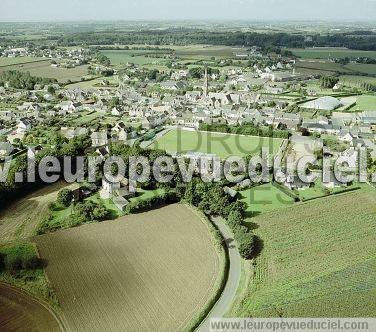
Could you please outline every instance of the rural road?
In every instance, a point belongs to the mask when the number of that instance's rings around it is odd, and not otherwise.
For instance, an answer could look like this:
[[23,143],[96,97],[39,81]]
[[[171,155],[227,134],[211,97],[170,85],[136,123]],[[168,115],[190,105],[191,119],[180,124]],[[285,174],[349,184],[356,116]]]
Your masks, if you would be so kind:
[[225,240],[229,255],[229,270],[228,279],[226,283],[225,287],[220,297],[212,309],[200,325],[196,330],[198,332],[206,332],[210,331],[210,320],[213,318],[220,318],[224,316],[229,310],[234,300],[240,279],[241,271],[241,259],[233,237],[233,233],[225,223],[223,218],[213,218],[212,220],[221,233]]

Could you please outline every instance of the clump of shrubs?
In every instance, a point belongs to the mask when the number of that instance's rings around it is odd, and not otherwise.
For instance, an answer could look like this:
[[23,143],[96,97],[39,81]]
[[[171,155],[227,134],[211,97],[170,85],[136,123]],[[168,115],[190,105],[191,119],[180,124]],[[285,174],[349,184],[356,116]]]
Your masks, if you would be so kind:
[[73,200],[73,193],[71,190],[67,189],[62,189],[58,194],[57,200],[57,204],[64,207],[69,207],[71,204]]
[[[72,209],[72,213],[68,216],[64,218],[54,218],[53,214],[49,213],[42,221],[39,225],[36,233],[39,235],[55,231],[59,229],[69,228],[74,227],[90,222],[98,222],[109,219],[111,215],[110,211],[101,203],[97,203],[92,201],[85,201],[75,205]],[[56,204],[54,204],[53,207],[49,207],[52,211],[56,208]]]
[[33,246],[29,244],[22,243],[10,247],[6,247],[0,248],[0,271],[4,272],[8,272],[12,274],[16,274],[21,271],[26,270],[35,270],[43,268],[45,264],[43,260],[38,257],[35,250]]

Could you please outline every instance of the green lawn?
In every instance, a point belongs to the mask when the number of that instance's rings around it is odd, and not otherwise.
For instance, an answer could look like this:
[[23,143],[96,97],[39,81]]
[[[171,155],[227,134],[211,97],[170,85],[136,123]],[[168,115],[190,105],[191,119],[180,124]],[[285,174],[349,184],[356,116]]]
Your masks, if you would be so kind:
[[150,147],[164,150],[169,153],[179,152],[183,154],[192,151],[215,154],[221,158],[225,159],[231,156],[236,156],[243,157],[247,155],[259,155],[262,148],[265,147],[269,148],[270,155],[276,154],[283,140],[264,137],[245,136],[216,133],[210,133],[175,129],[170,131],[165,135],[157,139]]
[[262,213],[284,207],[290,206],[294,203],[294,199],[293,199],[269,183],[259,186],[248,189],[240,192],[241,197],[242,197],[241,201],[245,202],[248,205],[247,212],[252,213]]
[[375,96],[369,95],[361,95],[363,96],[359,96],[357,100],[357,107],[356,105],[357,110],[362,111],[376,111],[376,94]]
[[165,192],[163,189],[149,190],[137,189],[137,193],[136,196],[130,199],[131,202],[141,201],[149,199],[154,196],[160,195],[164,193]]
[[368,186],[368,190],[362,190],[300,204],[281,210],[276,210],[248,219],[256,226],[254,232],[263,242],[261,254],[256,258],[246,294],[233,311],[234,315],[248,317],[374,317],[376,310],[376,304],[374,300],[376,293],[376,243],[375,239],[376,229],[376,191]]

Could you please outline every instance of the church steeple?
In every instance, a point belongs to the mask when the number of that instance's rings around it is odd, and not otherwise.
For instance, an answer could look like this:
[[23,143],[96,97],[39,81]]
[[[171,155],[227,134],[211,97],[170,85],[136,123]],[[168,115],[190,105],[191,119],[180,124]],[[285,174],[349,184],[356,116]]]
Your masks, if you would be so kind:
[[204,85],[203,90],[205,98],[206,97],[208,96],[209,85],[208,76],[208,71],[206,65],[205,67],[205,72],[204,81]]

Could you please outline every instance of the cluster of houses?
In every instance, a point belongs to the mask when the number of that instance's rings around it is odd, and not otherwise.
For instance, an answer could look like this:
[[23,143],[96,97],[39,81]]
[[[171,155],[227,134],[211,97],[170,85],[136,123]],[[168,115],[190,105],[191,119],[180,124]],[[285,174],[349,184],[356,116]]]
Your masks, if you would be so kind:
[[[0,100],[6,99],[9,104],[17,103],[17,107],[0,110],[0,136],[21,137],[46,119],[58,117],[63,120],[76,119],[83,114],[93,114],[102,118],[111,117],[114,121],[110,128],[93,128],[89,122],[79,126],[66,125],[61,127],[61,134],[68,139],[83,135],[90,135],[93,147],[102,158],[109,154],[108,145],[110,141],[128,142],[136,139],[141,134],[134,127],[140,126],[144,133],[165,126],[178,126],[198,130],[201,124],[217,124],[242,125],[247,123],[287,130],[294,134],[293,144],[296,150],[305,138],[298,134],[303,131],[314,135],[334,135],[339,141],[347,144],[347,149],[340,154],[354,157],[356,148],[363,147],[369,148],[376,158],[375,132],[376,118],[376,109],[363,112],[351,112],[339,111],[342,102],[333,97],[322,97],[307,102],[301,107],[318,112],[318,116],[311,118],[304,117],[301,112],[293,112],[288,107],[292,102],[287,98],[283,98],[288,83],[298,83],[309,78],[294,72],[294,62],[276,62],[273,66],[262,68],[255,65],[251,71],[240,68],[223,69],[225,75],[205,73],[204,80],[190,80],[188,69],[173,70],[167,80],[158,83],[147,80],[139,83],[137,88],[130,84],[134,76],[140,69],[134,66],[128,68],[128,74],[119,75],[117,88],[100,87],[87,89],[75,88],[62,88],[57,84],[45,87],[35,86],[34,91],[11,90],[7,85],[0,88]],[[58,49],[30,50],[26,48],[18,49],[10,48],[2,51],[1,56],[41,56],[54,59],[53,66],[59,66],[64,63],[80,65],[92,56],[84,49]],[[124,207],[129,197],[124,182],[114,186],[104,182],[101,193],[102,197],[116,197],[114,204]],[[14,148],[10,142],[0,143],[0,158],[14,153]],[[288,178],[285,185],[292,189],[305,187],[294,178]],[[192,152],[187,157],[197,160],[203,157],[200,153]],[[320,111],[329,111],[329,116],[320,115]],[[161,89],[147,89],[158,84]],[[313,138],[307,144],[318,144]],[[261,89],[253,89],[255,84],[260,85]],[[219,80],[226,76],[225,82]],[[244,56],[240,52],[237,57]]]

